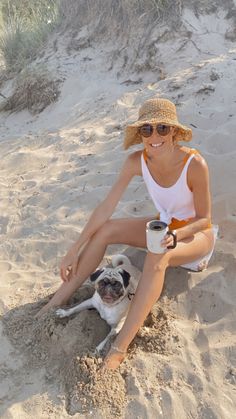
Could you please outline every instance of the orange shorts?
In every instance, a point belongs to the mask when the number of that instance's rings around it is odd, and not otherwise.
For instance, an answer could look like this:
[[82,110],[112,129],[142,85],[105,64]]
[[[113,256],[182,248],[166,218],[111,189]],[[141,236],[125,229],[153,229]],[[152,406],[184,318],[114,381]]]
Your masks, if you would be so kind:
[[[183,227],[191,223],[193,219],[194,218],[190,218],[186,220],[179,220],[175,218],[173,218],[172,217],[171,222],[168,227],[169,227],[170,230],[175,230],[179,228]],[[209,223],[207,227],[208,228],[212,228],[212,223]],[[158,214],[157,219],[159,219],[159,215]]]

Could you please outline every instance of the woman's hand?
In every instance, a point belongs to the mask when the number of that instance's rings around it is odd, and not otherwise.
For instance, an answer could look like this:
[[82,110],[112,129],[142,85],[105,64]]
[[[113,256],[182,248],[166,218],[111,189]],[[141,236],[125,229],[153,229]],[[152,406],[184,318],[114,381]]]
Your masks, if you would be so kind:
[[76,250],[74,246],[72,246],[67,253],[63,258],[60,265],[60,275],[62,280],[66,282],[70,280],[75,274],[77,270],[78,262],[78,253],[77,248]]
[[[171,232],[173,233],[173,234],[169,234],[167,233],[164,237],[161,242],[161,246],[165,248],[165,249],[172,248],[176,247],[177,240],[176,235],[176,231]],[[175,237],[175,239],[173,236],[174,233]]]
[[125,358],[126,354],[126,352],[120,352],[112,349],[112,346],[110,350],[104,360],[103,366],[102,367],[103,369],[107,369],[114,370],[118,368]]

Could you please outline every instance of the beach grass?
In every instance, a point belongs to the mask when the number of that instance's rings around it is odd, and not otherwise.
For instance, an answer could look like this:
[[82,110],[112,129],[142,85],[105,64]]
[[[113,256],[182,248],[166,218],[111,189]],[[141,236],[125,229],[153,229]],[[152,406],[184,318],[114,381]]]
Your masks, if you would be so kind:
[[27,108],[32,114],[36,114],[42,112],[48,105],[57,100],[60,92],[59,87],[59,81],[55,81],[51,74],[47,69],[47,68],[41,65],[36,67],[23,69],[19,75],[15,78],[12,94],[3,103],[0,110],[13,112],[20,111]]
[[109,40],[112,34],[116,37],[126,38],[128,42],[135,37],[142,37],[144,32],[148,32],[152,25],[158,24],[168,16],[172,16],[171,22],[181,14],[181,2],[169,0],[60,0],[21,0],[2,0],[0,6],[0,53],[3,58],[6,70],[11,73],[19,72],[38,56],[37,55],[44,46],[50,35],[55,28],[62,30],[71,29],[77,33],[84,27],[87,26],[90,40],[97,38],[105,38]]
[[4,60],[5,67],[8,72],[12,73],[21,71],[25,66],[37,56],[38,51],[42,48],[58,21],[59,17],[57,11],[57,0],[41,0],[36,2],[32,0],[11,0],[11,3],[7,0],[2,0],[0,7],[0,52]]

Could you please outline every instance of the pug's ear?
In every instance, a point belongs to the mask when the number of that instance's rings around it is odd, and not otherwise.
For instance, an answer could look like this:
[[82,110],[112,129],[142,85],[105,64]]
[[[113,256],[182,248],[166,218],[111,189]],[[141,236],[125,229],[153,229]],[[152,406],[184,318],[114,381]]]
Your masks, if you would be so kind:
[[125,270],[123,269],[119,269],[119,273],[121,274],[123,281],[125,289],[126,288],[128,287],[130,278],[130,274]]
[[97,281],[96,280],[101,274],[104,270],[105,269],[98,269],[98,270],[91,274],[90,276],[90,280],[93,282]]

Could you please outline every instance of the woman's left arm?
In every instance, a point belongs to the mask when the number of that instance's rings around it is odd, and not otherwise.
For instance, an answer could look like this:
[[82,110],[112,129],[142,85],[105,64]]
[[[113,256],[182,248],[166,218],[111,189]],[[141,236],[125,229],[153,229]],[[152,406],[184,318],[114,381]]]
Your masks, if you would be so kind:
[[209,180],[209,173],[207,164],[202,155],[196,154],[192,160],[189,166],[188,170],[187,179],[188,185],[193,193],[194,205],[196,214],[195,218],[192,219],[191,223],[181,228],[176,231],[177,235],[177,241],[182,240],[193,235],[198,232],[206,229],[210,227],[211,223],[211,198]]

